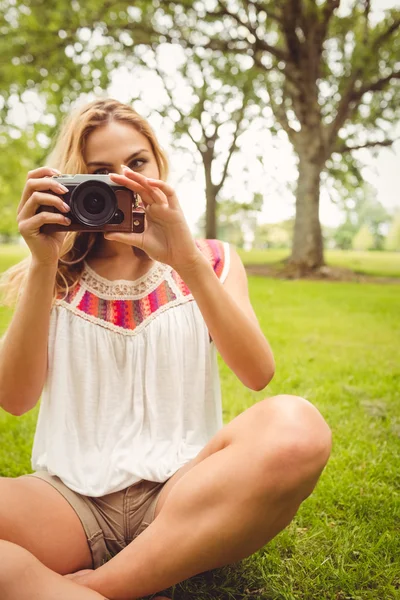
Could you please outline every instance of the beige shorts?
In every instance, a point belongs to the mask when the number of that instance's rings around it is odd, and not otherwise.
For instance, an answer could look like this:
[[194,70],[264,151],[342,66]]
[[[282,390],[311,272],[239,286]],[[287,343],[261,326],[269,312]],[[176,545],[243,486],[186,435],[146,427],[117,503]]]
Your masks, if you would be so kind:
[[22,477],[37,477],[47,482],[59,491],[74,509],[82,524],[85,531],[92,556],[94,569],[98,568],[118,553],[140,534],[153,521],[158,497],[165,483],[152,482],[143,480],[123,490],[100,497],[90,497],[79,494],[69,488],[56,476],[51,475],[46,471],[38,471]]

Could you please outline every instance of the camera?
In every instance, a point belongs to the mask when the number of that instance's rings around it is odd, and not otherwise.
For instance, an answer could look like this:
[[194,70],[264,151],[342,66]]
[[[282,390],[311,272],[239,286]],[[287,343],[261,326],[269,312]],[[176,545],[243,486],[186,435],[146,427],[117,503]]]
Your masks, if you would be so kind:
[[106,175],[94,175],[78,174],[72,175],[64,174],[52,178],[69,189],[65,194],[58,194],[51,190],[45,191],[61,198],[70,208],[70,212],[65,214],[53,206],[40,206],[37,212],[43,211],[63,214],[72,220],[68,226],[56,224],[44,224],[39,230],[43,232],[66,231],[105,231],[142,233],[144,229],[145,212],[138,208],[138,195],[124,186],[115,183]]

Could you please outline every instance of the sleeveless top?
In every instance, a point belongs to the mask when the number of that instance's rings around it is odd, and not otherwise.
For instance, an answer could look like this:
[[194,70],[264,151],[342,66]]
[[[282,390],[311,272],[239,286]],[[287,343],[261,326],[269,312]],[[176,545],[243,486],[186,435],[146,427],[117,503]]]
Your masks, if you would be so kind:
[[[216,351],[199,308],[184,281],[171,267],[156,261],[147,273],[136,281],[120,280],[111,281],[99,276],[85,261],[84,270],[76,287],[64,298],[60,294],[51,310],[48,349],[48,372],[41,399],[32,452],[32,468],[58,476],[70,489],[87,496],[98,497],[121,490],[143,479],[155,482],[164,482],[186,463],[193,459],[223,425],[219,379]],[[215,240],[196,240],[196,244],[209,260],[222,283],[229,271],[229,244]]]

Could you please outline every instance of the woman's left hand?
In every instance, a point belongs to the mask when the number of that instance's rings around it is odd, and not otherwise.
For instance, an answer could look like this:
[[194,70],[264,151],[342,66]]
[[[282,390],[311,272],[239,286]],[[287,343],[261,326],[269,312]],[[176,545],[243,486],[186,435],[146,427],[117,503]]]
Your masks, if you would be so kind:
[[165,181],[150,179],[130,169],[125,167],[122,175],[113,173],[109,174],[110,179],[116,183],[124,186],[138,194],[143,201],[145,213],[145,229],[142,234],[132,233],[104,233],[105,239],[125,243],[140,248],[152,259],[170,265],[176,270],[193,266],[197,263],[201,256],[189,229],[182,210],[175,192]]

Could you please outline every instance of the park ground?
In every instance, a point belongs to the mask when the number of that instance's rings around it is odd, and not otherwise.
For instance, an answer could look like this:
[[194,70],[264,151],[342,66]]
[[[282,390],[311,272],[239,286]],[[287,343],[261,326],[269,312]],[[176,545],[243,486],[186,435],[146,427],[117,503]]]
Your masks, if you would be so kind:
[[[332,428],[334,442],[331,458],[314,493],[303,504],[291,525],[268,545],[241,563],[197,576],[174,587],[166,594],[177,600],[400,600],[400,285],[400,253],[381,253],[327,252],[327,262],[331,269],[351,270],[354,276],[335,281],[329,275],[317,281],[280,279],[276,262],[285,258],[285,251],[259,251],[241,254],[245,264],[249,265],[249,288],[252,302],[262,327],[274,351],[277,368],[275,377],[266,390],[257,393],[247,390],[220,361],[224,418],[227,423],[238,414],[264,397],[285,393],[301,395],[316,405]],[[0,410],[0,475],[14,477],[31,471],[30,454],[39,406],[18,419]],[[14,246],[2,246],[0,250],[0,272],[21,258],[26,251]],[[13,313],[10,309],[0,306],[0,336],[5,330]]]

